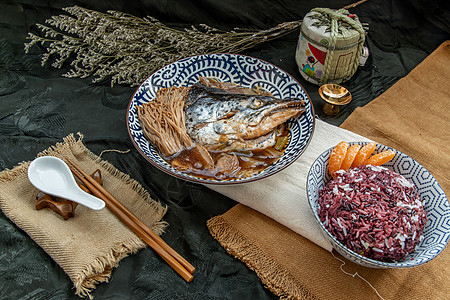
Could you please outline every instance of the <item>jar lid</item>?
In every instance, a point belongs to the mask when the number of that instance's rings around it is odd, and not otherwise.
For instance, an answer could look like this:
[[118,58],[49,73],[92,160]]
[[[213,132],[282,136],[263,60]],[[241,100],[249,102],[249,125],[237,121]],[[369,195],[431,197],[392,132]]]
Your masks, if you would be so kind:
[[302,34],[311,42],[326,48],[332,48],[337,50],[349,48],[353,47],[359,43],[363,43],[365,38],[365,32],[356,14],[350,14],[346,9],[335,10],[327,8],[315,8],[305,15],[302,23],[301,30]]

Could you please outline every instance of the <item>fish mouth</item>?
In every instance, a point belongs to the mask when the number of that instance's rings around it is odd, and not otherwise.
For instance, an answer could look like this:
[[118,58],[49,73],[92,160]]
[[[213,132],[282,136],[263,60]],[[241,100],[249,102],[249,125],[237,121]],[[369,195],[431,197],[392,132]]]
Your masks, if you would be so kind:
[[261,136],[265,135],[272,131],[280,125],[284,123],[291,118],[295,118],[301,115],[305,111],[304,100],[287,100],[282,103],[258,113],[258,115],[249,122],[247,128],[241,135],[241,139],[254,139]]

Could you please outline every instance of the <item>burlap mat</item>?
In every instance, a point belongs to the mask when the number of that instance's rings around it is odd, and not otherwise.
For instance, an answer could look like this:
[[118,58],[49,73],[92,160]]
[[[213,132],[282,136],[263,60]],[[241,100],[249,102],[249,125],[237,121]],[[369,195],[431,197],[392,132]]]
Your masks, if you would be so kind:
[[[6,170],[0,173],[0,207],[7,217],[23,230],[59,264],[73,282],[77,294],[81,296],[88,296],[98,283],[107,282],[113,268],[117,266],[120,260],[146,246],[144,242],[129,229],[125,224],[106,208],[100,211],[94,211],[80,205],[76,208],[75,217],[66,220],[48,208],[39,211],[35,209],[37,189],[32,186],[27,177],[27,169],[30,162],[25,162],[10,170]],[[153,200],[140,184],[107,162],[102,160],[87,149],[82,142],[82,136],[77,140],[73,135],[69,135],[64,141],[38,154],[38,156],[56,156],[60,158],[68,157],[88,173],[93,173],[97,168],[101,171],[104,187],[109,191],[147,225],[160,235],[167,224],[161,220],[166,211],[165,207]]]
[[[235,256],[244,262],[257,273],[263,283],[275,294],[281,297],[300,299],[447,299],[450,295],[450,251],[448,246],[437,258],[426,264],[414,268],[395,270],[385,270],[365,268],[342,259],[339,255],[330,253],[275,221],[248,207],[239,204],[223,215],[215,217],[208,221],[210,232],[230,254]],[[448,110],[450,102],[449,76],[450,72],[450,42],[445,42],[434,52],[404,78],[400,80],[381,96],[362,108],[358,108],[346,121],[342,127],[361,135],[397,149],[413,157],[426,167],[436,178],[448,195],[450,190],[448,172],[450,165],[450,143]]]

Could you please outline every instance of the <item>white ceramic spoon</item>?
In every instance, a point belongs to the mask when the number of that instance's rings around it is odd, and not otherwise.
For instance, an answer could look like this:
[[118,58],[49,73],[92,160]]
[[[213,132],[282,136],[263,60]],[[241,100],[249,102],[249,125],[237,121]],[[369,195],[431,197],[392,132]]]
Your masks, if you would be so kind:
[[99,210],[103,209],[105,205],[104,201],[83,191],[76,182],[67,164],[62,160],[56,157],[50,156],[44,156],[35,159],[30,164],[28,168],[28,177],[33,186],[34,186],[41,191],[51,195],[73,201],[83,205],[94,210]]

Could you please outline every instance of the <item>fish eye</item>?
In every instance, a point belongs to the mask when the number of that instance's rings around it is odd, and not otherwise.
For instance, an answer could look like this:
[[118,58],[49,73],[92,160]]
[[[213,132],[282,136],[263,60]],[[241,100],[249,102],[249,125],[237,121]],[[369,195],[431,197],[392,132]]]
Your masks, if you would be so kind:
[[256,109],[260,108],[263,104],[263,101],[259,99],[254,99],[251,105],[252,108]]

